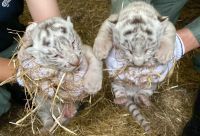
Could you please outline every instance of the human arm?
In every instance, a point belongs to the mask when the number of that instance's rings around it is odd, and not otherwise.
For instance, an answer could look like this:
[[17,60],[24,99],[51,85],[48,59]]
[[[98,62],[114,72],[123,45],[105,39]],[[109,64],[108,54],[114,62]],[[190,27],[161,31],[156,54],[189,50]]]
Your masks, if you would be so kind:
[[57,2],[57,0],[26,0],[28,7],[28,8],[33,19],[33,21],[37,22],[40,21],[53,17],[57,16],[61,16],[60,13],[59,8]]
[[185,53],[186,53],[190,51],[199,47],[200,47],[200,44],[196,38],[190,30],[191,29],[189,29],[185,27],[185,28],[178,30],[177,33],[182,40],[185,48]]
[[200,16],[198,17],[190,23],[189,24],[185,26],[186,27],[178,31],[178,33],[180,36],[182,40],[185,45],[185,49],[187,53],[188,52],[199,47],[200,45]]
[[5,58],[1,58],[0,56],[0,82],[4,81],[5,80],[14,75],[15,71],[14,65],[12,61],[11,63],[10,60]]

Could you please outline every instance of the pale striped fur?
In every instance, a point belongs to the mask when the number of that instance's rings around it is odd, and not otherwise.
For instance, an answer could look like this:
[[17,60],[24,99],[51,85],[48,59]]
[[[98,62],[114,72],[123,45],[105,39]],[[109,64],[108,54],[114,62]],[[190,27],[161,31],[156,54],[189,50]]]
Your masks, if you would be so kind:
[[[112,86],[112,90],[115,96],[114,102],[121,105],[125,105],[137,121],[144,129],[146,131],[150,132],[150,127],[145,118],[141,115],[137,106],[143,104],[149,106],[151,102],[150,102],[149,98],[154,92],[157,86],[157,83],[148,84],[148,79],[151,74],[151,68],[156,67],[160,65],[167,65],[168,62],[172,60],[173,54],[175,47],[175,42],[176,32],[175,28],[168,18],[160,15],[154,7],[150,4],[151,0],[138,0],[131,3],[117,14],[111,15],[108,19],[104,21],[99,31],[94,43],[93,49],[96,56],[101,60],[106,58],[106,64],[108,71],[110,75],[113,79]],[[149,72],[141,74],[144,69],[149,69]],[[151,77],[158,77],[158,75],[154,75]],[[129,106],[127,105],[132,104]]]
[[[18,53],[18,58],[20,65],[18,69],[18,75],[20,75],[26,71],[29,78],[31,79],[30,84],[31,87],[35,88],[36,83],[39,91],[36,95],[35,100],[36,106],[38,106],[37,113],[43,124],[43,131],[49,131],[53,125],[55,121],[52,114],[56,117],[61,124],[66,125],[72,117],[74,117],[77,111],[79,103],[86,97],[96,94],[101,88],[102,80],[102,63],[94,56],[91,46],[83,45],[79,36],[74,29],[69,16],[66,20],[60,17],[55,17],[43,21],[38,23],[34,23],[28,26],[25,32],[23,39],[23,45],[20,49]],[[53,97],[54,97],[58,87],[59,87],[56,97],[55,103],[53,106]],[[18,80],[23,84],[23,81],[19,76]]]
[[150,123],[148,122],[147,121],[142,115],[140,112],[139,108],[137,106],[134,101],[130,100],[128,100],[125,105],[125,106],[133,117],[138,123],[139,124],[144,128],[145,132],[149,133],[150,131]]

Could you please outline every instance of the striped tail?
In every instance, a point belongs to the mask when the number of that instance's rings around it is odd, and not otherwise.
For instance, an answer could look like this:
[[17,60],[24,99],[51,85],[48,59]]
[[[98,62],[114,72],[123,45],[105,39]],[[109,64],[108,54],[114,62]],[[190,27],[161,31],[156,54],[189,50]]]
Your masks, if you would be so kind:
[[132,117],[136,118],[135,119],[141,127],[143,127],[146,133],[150,133],[150,126],[149,122],[146,121],[146,120],[141,114],[138,107],[137,106],[132,100],[128,100],[125,106],[128,110],[132,116]]

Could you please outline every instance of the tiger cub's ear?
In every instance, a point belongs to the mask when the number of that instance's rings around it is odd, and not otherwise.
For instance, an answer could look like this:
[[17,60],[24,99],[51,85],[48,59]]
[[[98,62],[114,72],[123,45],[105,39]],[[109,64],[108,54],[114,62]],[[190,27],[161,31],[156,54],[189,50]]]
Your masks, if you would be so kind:
[[159,20],[163,28],[167,27],[167,26],[169,22],[169,20],[168,16],[158,16],[158,20]]
[[168,16],[158,16],[158,20],[161,22],[168,21],[169,20]]
[[24,34],[22,38],[22,41],[23,47],[28,48],[26,47],[32,46],[33,42],[32,40],[32,36],[33,32],[38,24],[34,22],[32,23],[28,26],[27,27]]
[[108,22],[109,21],[111,25],[116,25],[117,24],[119,15],[117,14],[113,14],[108,18]]
[[35,29],[38,24],[39,23],[33,22],[31,24],[27,26],[26,31],[26,32],[30,32],[30,33]]
[[69,15],[66,20],[67,22],[67,26],[72,29],[73,29],[73,23],[71,21],[71,17]]
[[169,23],[169,19],[168,16],[158,16],[158,20],[160,21],[162,28],[161,27],[161,32],[164,32]]

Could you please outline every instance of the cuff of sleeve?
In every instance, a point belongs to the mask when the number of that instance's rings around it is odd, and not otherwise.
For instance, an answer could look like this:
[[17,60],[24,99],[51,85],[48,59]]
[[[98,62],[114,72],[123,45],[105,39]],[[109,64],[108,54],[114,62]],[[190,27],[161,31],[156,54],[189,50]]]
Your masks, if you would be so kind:
[[175,52],[175,56],[176,60],[182,59],[181,58],[185,53],[185,49],[184,44],[182,40],[179,36],[180,35],[176,34],[176,39]]

